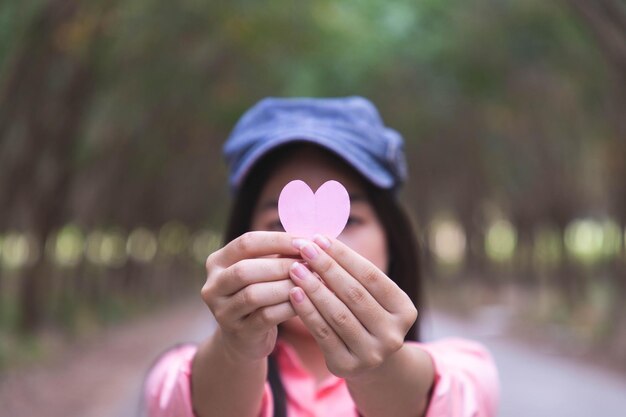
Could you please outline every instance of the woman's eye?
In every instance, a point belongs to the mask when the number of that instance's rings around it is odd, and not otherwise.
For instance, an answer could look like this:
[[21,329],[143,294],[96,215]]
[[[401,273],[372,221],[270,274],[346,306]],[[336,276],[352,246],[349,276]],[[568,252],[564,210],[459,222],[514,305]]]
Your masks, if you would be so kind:
[[283,232],[285,231],[280,220],[276,220],[269,223],[268,228],[269,231],[278,231]]
[[360,218],[355,216],[349,216],[346,226],[350,226],[362,224],[363,222],[364,221]]

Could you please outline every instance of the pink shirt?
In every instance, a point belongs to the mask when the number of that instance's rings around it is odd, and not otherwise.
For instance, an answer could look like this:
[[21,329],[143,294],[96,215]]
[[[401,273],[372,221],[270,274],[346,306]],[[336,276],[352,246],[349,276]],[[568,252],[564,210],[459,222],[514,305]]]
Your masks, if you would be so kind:
[[[420,347],[431,355],[435,368],[435,380],[426,417],[488,417],[496,415],[499,392],[499,385],[496,367],[488,351],[478,343],[458,338],[450,338],[430,343],[418,343]],[[277,361],[286,394],[288,417],[357,417],[357,412],[344,379],[332,376],[316,387],[315,379],[306,371],[295,352],[288,344],[278,342],[277,347]],[[190,386],[191,363],[197,349],[196,345],[184,345],[171,350],[161,357],[149,373],[145,387],[145,398],[148,417],[196,417],[192,409]],[[270,386],[266,383],[259,417],[273,417],[273,401]]]

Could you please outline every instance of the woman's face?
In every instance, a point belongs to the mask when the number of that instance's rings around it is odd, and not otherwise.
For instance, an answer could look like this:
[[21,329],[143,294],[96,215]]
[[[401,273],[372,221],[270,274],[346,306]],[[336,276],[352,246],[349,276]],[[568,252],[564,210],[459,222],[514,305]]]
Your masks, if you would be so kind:
[[[283,187],[289,182],[296,179],[304,180],[314,192],[324,183],[329,180],[336,180],[343,184],[349,193],[351,204],[350,215],[346,226],[338,238],[355,251],[369,260],[387,274],[388,258],[386,235],[383,228],[371,205],[368,201],[357,177],[343,165],[339,164],[323,152],[311,146],[303,146],[276,170],[266,183],[253,213],[251,225],[251,230],[260,231],[284,231],[279,219],[277,204],[279,195]],[[300,319],[296,317],[283,323],[281,327],[285,335],[289,334],[298,337],[313,338]]]
[[361,255],[368,259],[387,274],[388,261],[387,244],[385,232],[373,208],[366,198],[365,193],[357,177],[349,169],[330,158],[322,151],[311,146],[303,146],[303,149],[294,152],[291,158],[283,163],[273,174],[266,183],[253,213],[251,225],[251,230],[284,231],[279,219],[277,204],[279,195],[283,187],[289,182],[296,179],[304,180],[315,192],[327,180],[336,180],[343,184],[349,193],[351,204],[350,214],[346,227],[337,238]]

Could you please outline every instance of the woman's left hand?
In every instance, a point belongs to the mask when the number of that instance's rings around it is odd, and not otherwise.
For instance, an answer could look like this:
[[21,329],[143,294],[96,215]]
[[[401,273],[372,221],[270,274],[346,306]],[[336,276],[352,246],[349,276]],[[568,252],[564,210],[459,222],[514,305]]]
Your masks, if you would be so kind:
[[[308,266],[295,262],[290,269],[290,275],[296,286],[289,293],[295,311],[316,340],[324,354],[328,369],[335,375],[345,378],[354,377],[380,366],[395,352],[403,346],[404,337],[416,319],[417,311],[410,298],[387,276],[371,262],[338,240],[316,236],[313,241],[294,239],[294,243]],[[322,282],[313,272],[321,276]]]

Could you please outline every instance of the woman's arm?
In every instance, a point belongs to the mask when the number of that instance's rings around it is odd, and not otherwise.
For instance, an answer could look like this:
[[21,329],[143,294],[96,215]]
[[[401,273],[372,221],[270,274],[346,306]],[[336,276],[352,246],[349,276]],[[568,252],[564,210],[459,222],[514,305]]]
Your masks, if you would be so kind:
[[[417,312],[409,297],[388,277],[371,262],[338,240],[330,240],[317,235],[313,241],[295,240],[293,244],[299,248],[308,265],[293,263],[290,272],[296,287],[291,290],[291,299],[294,309],[315,338],[324,354],[328,369],[334,374],[345,379],[359,411],[366,417],[390,416],[403,417],[418,417],[423,415],[428,403],[428,393],[434,380],[434,367],[427,353],[404,343],[404,338],[417,316]],[[319,274],[323,282],[318,279],[312,272]]]
[[405,343],[402,348],[392,355],[379,367],[346,380],[351,395],[362,415],[367,417],[386,416],[408,416],[417,417],[425,415],[429,401],[429,394],[433,385],[435,373],[430,355],[415,345]]
[[268,255],[283,254],[289,256],[297,255],[297,251],[291,244],[291,238],[284,233],[268,232],[249,232],[239,237],[207,258],[207,279],[202,291],[202,297],[217,321],[218,327],[214,335],[201,345],[193,361],[191,383],[193,408],[198,417],[218,416],[251,417],[259,415],[267,366],[267,357],[274,348],[278,331],[276,325],[296,315],[289,301],[289,290],[294,287],[288,276],[288,270],[293,259],[267,258]]
[[224,344],[222,338],[221,331],[218,329],[213,336],[201,344],[192,362],[191,375],[191,389],[193,408],[198,417],[218,416],[249,417],[258,416],[261,405],[267,368],[267,358],[255,359],[234,356]]

